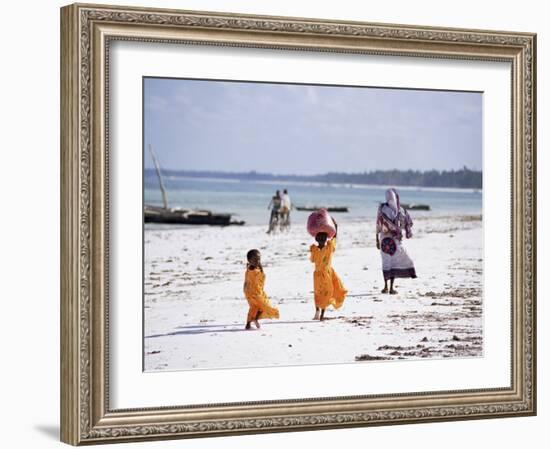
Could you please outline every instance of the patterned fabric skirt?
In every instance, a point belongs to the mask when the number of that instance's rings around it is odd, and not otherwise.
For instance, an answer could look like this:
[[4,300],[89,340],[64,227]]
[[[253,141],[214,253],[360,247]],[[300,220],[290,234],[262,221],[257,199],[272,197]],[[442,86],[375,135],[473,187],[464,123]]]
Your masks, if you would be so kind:
[[383,233],[379,235],[381,248],[380,250],[382,261],[382,268],[385,281],[392,278],[417,278],[416,274],[414,264],[401,242],[401,241],[389,234]]

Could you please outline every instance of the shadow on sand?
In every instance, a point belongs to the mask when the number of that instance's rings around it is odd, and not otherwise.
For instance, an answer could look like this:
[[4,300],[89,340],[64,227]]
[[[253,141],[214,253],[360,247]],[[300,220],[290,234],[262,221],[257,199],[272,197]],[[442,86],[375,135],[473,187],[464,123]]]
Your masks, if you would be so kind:
[[[248,330],[244,329],[244,325],[234,323],[225,325],[221,324],[209,324],[199,325],[181,326],[177,328],[178,330],[162,334],[150,335],[144,337],[147,338],[154,338],[181,335],[189,335],[206,334],[210,333],[214,334],[232,332],[250,332],[257,329]],[[318,322],[313,320],[301,321],[280,321],[261,322],[261,327],[267,327],[284,324],[317,324]]]

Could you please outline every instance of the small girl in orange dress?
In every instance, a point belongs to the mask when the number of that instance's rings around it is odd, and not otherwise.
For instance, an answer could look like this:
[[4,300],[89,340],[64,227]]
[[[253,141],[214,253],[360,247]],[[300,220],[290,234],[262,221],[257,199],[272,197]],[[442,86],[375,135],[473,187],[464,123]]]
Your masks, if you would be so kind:
[[336,309],[340,308],[343,304],[347,292],[340,279],[332,267],[332,257],[336,247],[337,225],[335,221],[336,233],[332,239],[327,241],[328,236],[326,232],[320,232],[316,234],[315,239],[319,245],[312,244],[310,248],[310,261],[315,264],[314,279],[314,296],[316,311],[313,319],[323,321],[326,308],[331,305]]
[[260,328],[259,319],[270,318],[279,318],[279,312],[277,308],[272,307],[267,296],[264,291],[265,276],[261,262],[261,256],[259,250],[253,249],[247,253],[247,259],[248,263],[245,275],[244,289],[244,293],[249,305],[249,309],[245,329],[251,329],[251,323],[254,322],[256,328]]

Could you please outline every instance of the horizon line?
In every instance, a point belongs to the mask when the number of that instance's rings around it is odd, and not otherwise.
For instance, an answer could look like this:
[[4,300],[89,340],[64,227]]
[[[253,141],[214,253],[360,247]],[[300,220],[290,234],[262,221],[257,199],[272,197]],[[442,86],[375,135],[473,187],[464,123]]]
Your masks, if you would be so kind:
[[[161,167],[160,171],[171,171],[193,173],[211,173],[229,175],[250,175],[248,174],[275,176],[287,176],[298,177],[296,176],[306,177],[325,176],[330,174],[339,175],[358,175],[371,174],[377,172],[414,172],[419,173],[436,172],[440,173],[445,172],[455,172],[468,171],[476,173],[483,173],[483,170],[479,169],[474,169],[464,166],[462,168],[442,169],[442,170],[433,168],[424,170],[414,169],[380,169],[351,172],[332,171],[321,173],[310,174],[300,173],[278,173],[264,172],[255,170],[239,171],[230,171],[214,169],[195,169],[173,168],[167,168]],[[144,166],[144,170],[150,170],[155,171],[155,166]]]

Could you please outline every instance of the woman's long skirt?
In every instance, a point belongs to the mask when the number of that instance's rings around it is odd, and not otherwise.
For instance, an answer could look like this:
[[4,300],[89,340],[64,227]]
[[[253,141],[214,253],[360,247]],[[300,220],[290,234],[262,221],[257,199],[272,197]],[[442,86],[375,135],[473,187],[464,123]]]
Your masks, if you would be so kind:
[[413,261],[407,253],[401,241],[390,234],[382,234],[380,236],[380,250],[382,261],[382,269],[385,281],[392,278],[415,278],[417,277]]

